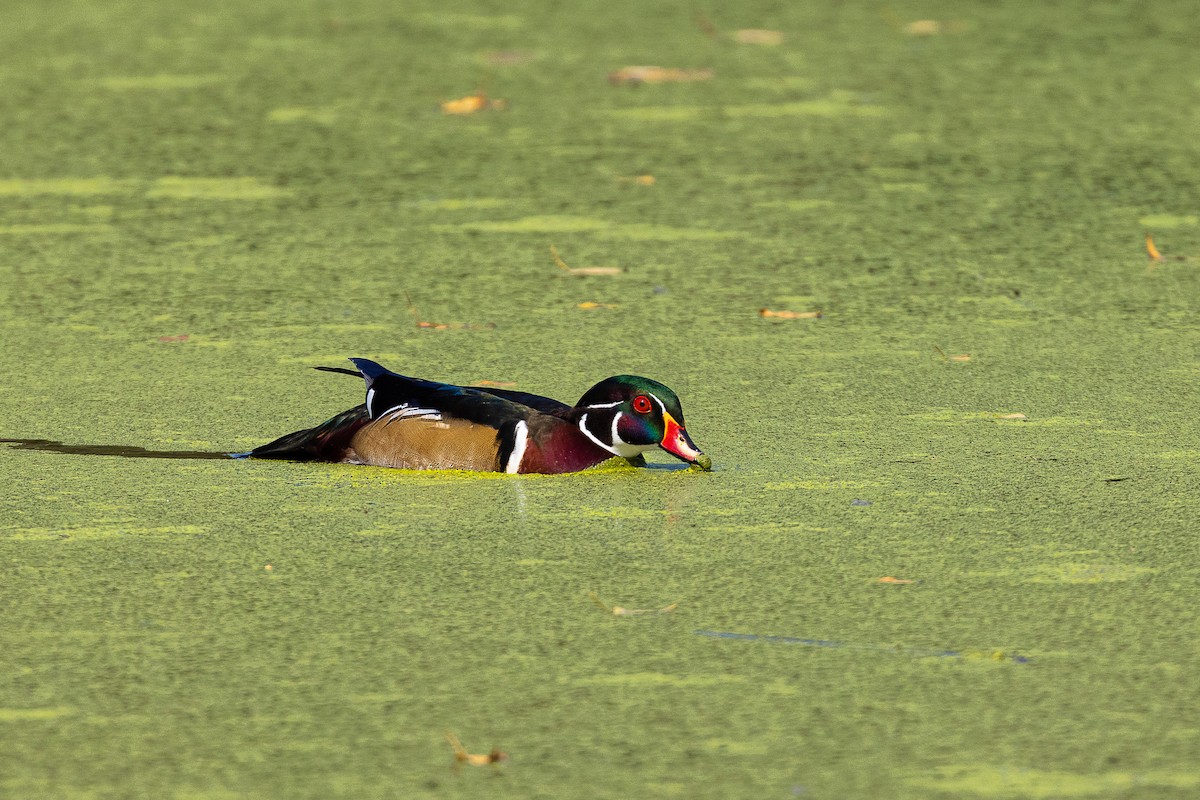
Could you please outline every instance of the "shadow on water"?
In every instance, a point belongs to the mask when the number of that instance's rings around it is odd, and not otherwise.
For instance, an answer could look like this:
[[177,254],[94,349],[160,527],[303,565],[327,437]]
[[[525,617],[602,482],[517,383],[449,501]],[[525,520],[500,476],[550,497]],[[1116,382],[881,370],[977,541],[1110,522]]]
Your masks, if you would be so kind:
[[114,445],[74,445],[46,439],[14,439],[0,438],[0,444],[5,444],[14,449],[23,449],[74,455],[113,456],[127,458],[201,459],[231,459],[231,454],[223,452],[172,450],[149,450],[136,446]]

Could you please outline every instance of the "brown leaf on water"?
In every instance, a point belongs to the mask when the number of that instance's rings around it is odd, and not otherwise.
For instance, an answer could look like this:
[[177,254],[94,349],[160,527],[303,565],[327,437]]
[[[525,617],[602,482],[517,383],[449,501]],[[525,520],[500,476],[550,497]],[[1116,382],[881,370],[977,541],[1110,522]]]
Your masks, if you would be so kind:
[[878,579],[877,582],[882,584],[903,585],[916,583],[916,580],[899,578],[892,576],[885,576]]
[[552,244],[550,250],[553,259],[557,267],[570,274],[580,276],[609,276],[621,274],[623,270],[618,267],[606,266],[602,266],[571,268],[562,260],[556,247]]
[[767,46],[776,46],[781,44],[784,38],[782,33],[778,31],[761,29],[742,29],[734,32],[733,37],[736,42],[742,44],[749,44]]
[[634,176],[618,176],[617,181],[624,184],[631,184],[643,186],[651,186],[656,184],[656,179],[654,175],[650,174],[641,174]]
[[715,72],[711,69],[689,69],[667,68],[655,66],[628,66],[609,73],[608,80],[615,85],[631,85],[652,84],[674,82],[691,82],[711,79]]
[[181,334],[179,335],[171,335],[158,337],[159,342],[169,343],[182,342],[187,341],[191,336],[187,334]]
[[404,294],[408,311],[414,321],[415,326],[420,329],[441,331],[450,330],[482,330],[493,329],[497,326],[493,322],[481,323],[464,323],[454,322],[446,323],[426,321],[421,319],[420,313],[406,289]]
[[488,330],[496,328],[496,324],[491,322],[485,323],[465,323],[455,322],[445,323],[425,321],[419,321],[415,324],[421,329],[442,331],[449,330]]
[[519,385],[515,382],[503,381],[495,381],[486,379],[478,381],[475,385],[480,386],[490,386],[500,388],[510,388]]
[[818,319],[823,317],[823,312],[819,310],[803,312],[799,312],[787,310],[773,310],[766,308],[760,308],[758,313],[760,317],[766,318],[785,319]]
[[499,99],[490,99],[483,91],[479,91],[474,94],[441,103],[441,108],[444,114],[451,115],[467,115],[486,110],[501,110],[506,107],[506,101]]
[[446,740],[452,748],[456,763],[463,763],[473,766],[485,766],[495,764],[508,759],[508,755],[495,747],[488,754],[472,754],[467,752],[456,735],[452,732],[447,730],[444,734]]
[[618,304],[601,303],[590,301],[586,301],[577,304],[577,308],[586,310],[605,309],[614,309],[618,308]]
[[934,349],[944,361],[957,362],[967,362],[971,360],[970,354],[951,354],[949,355],[938,346],[934,344]]
[[694,20],[698,28],[707,36],[714,39],[719,33],[714,23],[701,11],[697,11],[694,15]]

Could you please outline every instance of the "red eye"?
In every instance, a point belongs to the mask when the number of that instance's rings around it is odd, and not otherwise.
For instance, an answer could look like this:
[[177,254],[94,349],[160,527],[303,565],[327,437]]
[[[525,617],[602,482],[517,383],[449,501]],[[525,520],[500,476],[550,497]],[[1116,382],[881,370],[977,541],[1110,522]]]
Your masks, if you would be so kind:
[[635,411],[642,414],[649,413],[653,407],[649,398],[644,395],[638,395],[633,399],[632,404]]

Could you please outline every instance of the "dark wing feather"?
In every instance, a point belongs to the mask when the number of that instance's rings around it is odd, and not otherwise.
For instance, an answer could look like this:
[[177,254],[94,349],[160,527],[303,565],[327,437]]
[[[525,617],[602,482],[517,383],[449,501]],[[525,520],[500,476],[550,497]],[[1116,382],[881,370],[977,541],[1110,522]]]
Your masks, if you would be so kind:
[[[490,387],[461,387],[402,376],[379,367],[378,377],[370,378],[373,386],[376,379],[387,377],[408,381],[410,385],[418,384],[425,388],[432,386],[451,389],[485,393],[517,404],[526,406],[542,413],[562,417],[571,410],[572,406],[557,400],[535,394]],[[362,377],[360,371],[337,367],[315,366],[316,370]],[[392,388],[395,394],[390,393],[386,399],[381,399],[380,414],[385,409],[382,404],[394,399],[404,393],[403,389]],[[414,392],[413,397],[419,396]]]
[[316,427],[291,433],[247,453],[247,457],[262,458],[287,459],[302,461],[339,461],[355,433],[370,420],[366,407],[362,405],[346,411]]
[[573,407],[555,399],[529,393],[488,387],[468,387],[476,391],[483,392],[526,406],[545,414],[562,417]]
[[482,389],[463,387],[408,377],[386,372],[371,379],[369,385],[374,394],[371,406],[376,419],[388,410],[402,405],[431,409],[456,418],[492,427],[498,430],[507,423],[528,418],[531,412],[530,407]]

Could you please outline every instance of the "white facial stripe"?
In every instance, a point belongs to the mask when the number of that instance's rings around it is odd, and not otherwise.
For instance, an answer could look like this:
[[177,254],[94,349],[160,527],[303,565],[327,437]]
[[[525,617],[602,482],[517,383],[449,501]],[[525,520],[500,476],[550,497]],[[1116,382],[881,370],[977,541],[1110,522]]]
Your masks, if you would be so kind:
[[581,416],[578,425],[579,428],[584,435],[595,444],[603,449],[616,455],[621,455],[614,447],[606,444],[597,438],[590,430],[587,426],[587,415],[586,413]]
[[369,388],[366,393],[366,406],[369,416],[373,416],[373,410],[372,406],[375,395],[375,391],[374,388]]
[[623,415],[621,413],[617,413],[613,419],[611,431],[614,449],[618,449],[618,445],[629,445],[620,437],[618,428],[620,420]]
[[514,474],[518,473],[528,442],[528,427],[526,422],[522,420],[517,423],[514,432],[514,446],[505,466],[506,473],[510,474]]
[[592,404],[585,407],[585,408],[590,409],[604,409],[616,407],[622,404],[623,401],[616,401],[611,403],[599,404]]
[[655,395],[653,393],[647,392],[647,395],[652,398],[657,402],[661,409],[663,414],[667,413],[664,403]]

